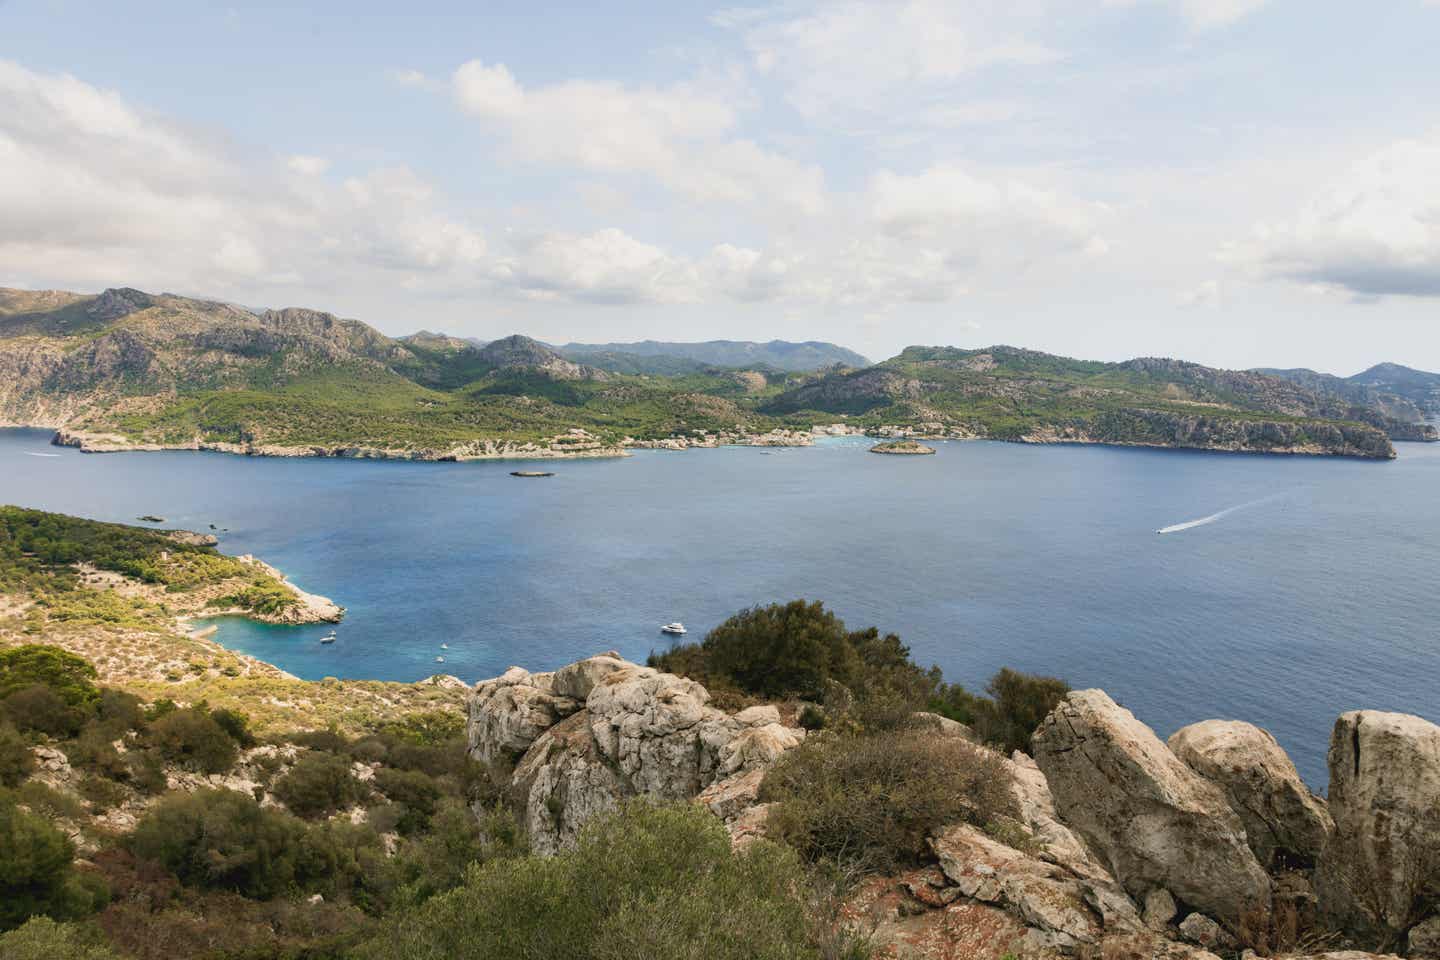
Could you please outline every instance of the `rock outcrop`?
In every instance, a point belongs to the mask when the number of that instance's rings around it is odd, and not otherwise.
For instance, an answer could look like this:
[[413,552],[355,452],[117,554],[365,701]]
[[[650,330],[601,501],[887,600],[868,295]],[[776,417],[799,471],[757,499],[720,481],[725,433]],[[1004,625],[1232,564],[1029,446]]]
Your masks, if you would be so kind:
[[632,795],[676,801],[698,797],[727,822],[744,821],[743,831],[755,832],[755,817],[747,815],[754,806],[762,771],[804,738],[804,730],[783,725],[777,708],[757,706],[732,715],[709,705],[709,691],[695,681],[631,663],[611,652],[569,665],[553,673],[532,674],[518,667],[477,685],[469,707],[468,733],[471,756],[503,772],[506,762],[516,762],[505,784],[515,799],[534,850],[551,854],[574,842],[586,822]]
[[1232,809],[1240,816],[1250,846],[1260,863],[1268,868],[1279,859],[1287,863],[1313,867],[1335,826],[1323,800],[1313,795],[1301,779],[1293,763],[1268,731],[1240,721],[1209,720],[1184,727],[1169,738],[1168,745],[1177,757],[1202,776],[1223,786]]
[[1315,878],[1322,914],[1331,925],[1366,937],[1395,941],[1434,915],[1440,891],[1440,727],[1416,716],[1375,711],[1354,711],[1342,715],[1333,728],[1328,757],[1330,777],[1329,804],[1336,832],[1322,854]]
[[1124,888],[1137,900],[1162,887],[1185,903],[1235,929],[1246,911],[1270,907],[1270,881],[1247,845],[1243,824],[1228,804],[1223,791],[1182,763],[1148,727],[1098,689],[1073,692],[1057,706],[1034,736],[1036,764],[1045,774],[1061,818],[1088,841]]

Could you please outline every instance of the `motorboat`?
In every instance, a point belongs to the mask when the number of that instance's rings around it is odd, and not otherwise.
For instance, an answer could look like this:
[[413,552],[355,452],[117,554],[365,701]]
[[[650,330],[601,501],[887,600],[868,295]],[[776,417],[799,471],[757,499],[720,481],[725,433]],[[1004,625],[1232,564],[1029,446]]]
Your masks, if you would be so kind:
[[323,644],[332,644],[338,639],[336,631],[332,630],[329,634],[321,638],[320,643]]
[[675,635],[683,635],[687,633],[685,626],[679,622],[672,622],[661,627],[661,632],[666,634]]
[[444,657],[440,656],[435,657],[435,662],[440,663],[444,663],[445,661]]

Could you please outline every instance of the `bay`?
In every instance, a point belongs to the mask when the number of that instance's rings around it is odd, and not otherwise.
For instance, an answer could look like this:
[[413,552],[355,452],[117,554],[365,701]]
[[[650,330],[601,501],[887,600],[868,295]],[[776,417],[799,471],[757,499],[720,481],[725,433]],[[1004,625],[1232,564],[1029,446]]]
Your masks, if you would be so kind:
[[157,513],[172,527],[219,532],[222,551],[260,555],[303,587],[349,608],[335,645],[317,643],[330,627],[273,627],[223,618],[217,640],[301,676],[415,680],[442,671],[473,682],[516,664],[543,670],[609,648],[635,660],[667,645],[658,625],[682,619],[694,639],[743,606],[802,597],[823,600],[852,625],[899,632],[917,660],[977,689],[1000,666],[1058,675],[1078,687],[1101,686],[1164,736],[1188,722],[1213,717],[1246,719],[1272,731],[1313,787],[1324,788],[1328,732],[1339,712],[1361,708],[1399,710],[1440,720],[1440,497],[1440,445],[1399,444],[1400,459],[1391,463],[1080,446],[942,443],[932,458],[869,455],[869,440],[834,439],[809,448],[642,451],[626,459],[547,462],[554,478],[514,479],[515,462],[455,464],[249,458],[190,452],[90,455],[49,445],[49,431],[0,430],[0,501],[124,523]]

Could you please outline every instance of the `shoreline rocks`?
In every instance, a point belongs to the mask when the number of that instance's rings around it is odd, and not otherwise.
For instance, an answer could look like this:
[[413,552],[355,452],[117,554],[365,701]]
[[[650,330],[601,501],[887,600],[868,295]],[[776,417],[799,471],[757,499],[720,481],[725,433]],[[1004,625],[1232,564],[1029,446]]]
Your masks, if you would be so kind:
[[870,453],[889,455],[911,456],[918,455],[932,455],[936,453],[935,449],[921,444],[914,440],[905,439],[888,441],[877,444],[869,449]]

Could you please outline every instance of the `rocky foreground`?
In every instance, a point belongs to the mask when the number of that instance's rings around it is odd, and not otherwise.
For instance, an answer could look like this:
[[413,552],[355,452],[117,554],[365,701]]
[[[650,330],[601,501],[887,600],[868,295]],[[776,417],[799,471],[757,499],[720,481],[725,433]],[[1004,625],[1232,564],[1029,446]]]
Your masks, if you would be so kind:
[[[1069,955],[1204,959],[1250,946],[1274,954],[1360,958],[1362,953],[1318,953],[1348,944],[1382,945],[1411,957],[1440,957],[1440,727],[1415,716],[1371,711],[1346,712],[1336,723],[1330,749],[1330,800],[1312,795],[1272,736],[1247,722],[1213,720],[1187,726],[1165,742],[1101,690],[1074,691],[1051,713],[1035,736],[1034,758],[1017,751],[1003,765],[1020,816],[1013,831],[986,831],[961,823],[935,832],[930,841],[934,862],[898,875],[867,878],[853,890],[843,910],[859,927],[872,927],[885,956],[927,958],[1017,958]],[[549,672],[533,673],[518,667],[475,686],[468,708],[468,751],[506,783],[535,849],[550,854],[572,845],[585,823],[634,796],[699,802],[724,821],[737,845],[763,835],[770,806],[757,800],[767,769],[808,735],[777,706],[763,704],[732,714],[714,707],[701,683],[625,661],[612,651]],[[939,737],[974,738],[967,727],[932,715],[920,715]],[[1304,928],[1324,931],[1297,943],[1293,933]]]

